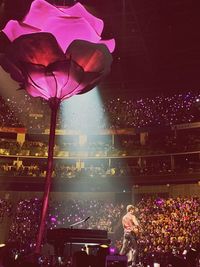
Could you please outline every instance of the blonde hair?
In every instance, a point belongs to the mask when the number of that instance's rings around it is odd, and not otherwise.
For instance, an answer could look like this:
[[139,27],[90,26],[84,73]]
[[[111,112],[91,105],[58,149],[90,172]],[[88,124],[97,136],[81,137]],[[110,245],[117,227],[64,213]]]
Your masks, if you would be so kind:
[[135,210],[135,207],[132,205],[127,205],[126,209],[128,213],[130,210]]

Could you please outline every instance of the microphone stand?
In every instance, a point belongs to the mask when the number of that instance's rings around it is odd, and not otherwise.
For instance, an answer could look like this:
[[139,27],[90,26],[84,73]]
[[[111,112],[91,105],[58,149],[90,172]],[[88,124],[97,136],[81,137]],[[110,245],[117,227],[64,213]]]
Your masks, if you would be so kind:
[[[69,261],[69,266],[72,266],[72,262],[73,264],[72,259],[72,242],[70,242],[69,245],[69,259],[68,263]],[[74,223],[70,225],[70,229],[73,229],[73,227],[83,223],[87,221],[88,219],[89,221],[90,216],[88,217],[87,218]]]
[[87,218],[77,222],[70,225],[70,227],[72,230],[74,225],[75,226],[87,221],[90,217],[91,216],[87,217]]

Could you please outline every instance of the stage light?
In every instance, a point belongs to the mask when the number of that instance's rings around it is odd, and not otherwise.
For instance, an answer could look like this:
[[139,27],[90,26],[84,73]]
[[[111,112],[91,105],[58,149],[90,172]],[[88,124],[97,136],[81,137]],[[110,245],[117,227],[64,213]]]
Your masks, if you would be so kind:
[[105,256],[109,255],[109,246],[104,244],[100,245],[97,252],[97,256],[102,257],[107,257]]
[[93,133],[103,127],[102,126],[107,125],[107,120],[102,107],[102,102],[100,94],[99,96],[98,86],[91,91],[86,94],[81,95],[77,95],[69,99],[61,104],[61,108],[60,115],[62,123],[61,128],[66,129],[76,130],[80,133],[89,134]]
[[109,250],[109,254],[112,255],[116,255],[117,254],[117,250],[116,247],[110,247]]
[[108,248],[108,245],[104,244],[100,245],[101,248]]

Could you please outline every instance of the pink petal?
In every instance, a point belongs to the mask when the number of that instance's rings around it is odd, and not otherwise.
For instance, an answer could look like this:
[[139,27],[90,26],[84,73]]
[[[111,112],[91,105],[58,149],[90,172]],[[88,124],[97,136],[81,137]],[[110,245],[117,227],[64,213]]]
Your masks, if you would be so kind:
[[108,40],[100,40],[99,43],[106,45],[110,52],[111,53],[114,51],[115,47],[115,39],[110,39]]
[[81,17],[85,18],[88,22],[94,28],[98,35],[101,35],[103,30],[104,24],[102,20],[94,16],[85,9],[80,3],[76,3],[75,5],[69,8],[60,8],[62,11],[71,16],[74,16]]
[[32,4],[29,12],[25,18],[23,22],[32,25],[39,28],[43,25],[46,24],[47,20],[51,20],[53,18],[63,17],[61,18],[69,17],[80,17],[85,18],[85,19],[97,33],[99,36],[102,32],[103,28],[103,21],[89,13],[80,3],[78,3],[71,7],[61,8],[54,6],[43,0],[35,0]]
[[88,22],[83,18],[52,18],[51,20],[47,20],[45,25],[42,30],[45,32],[49,32],[53,34],[56,38],[63,51],[64,52],[65,52],[72,41],[77,39],[82,40],[86,40],[94,43],[98,43],[99,42],[101,38],[100,37],[94,30]]
[[35,33],[40,31],[39,29],[32,26],[33,25],[28,25],[23,23],[19,23],[19,22],[14,20],[10,20],[6,25],[4,29],[3,30],[4,33],[6,34],[10,41],[13,41],[20,36],[23,35],[31,33]]
[[64,8],[60,9],[54,6],[43,0],[35,0],[32,4],[29,12],[22,23],[15,21],[9,21],[3,31],[11,41],[15,40],[17,38],[22,35],[31,33],[40,32],[48,32],[53,34],[57,40],[64,53],[72,41],[77,39],[89,41],[94,43],[98,43],[100,42],[105,44],[112,53],[115,46],[114,40],[101,40],[100,34],[101,34],[103,27],[103,21],[97,18],[92,15],[79,3],[73,6],[68,8]]

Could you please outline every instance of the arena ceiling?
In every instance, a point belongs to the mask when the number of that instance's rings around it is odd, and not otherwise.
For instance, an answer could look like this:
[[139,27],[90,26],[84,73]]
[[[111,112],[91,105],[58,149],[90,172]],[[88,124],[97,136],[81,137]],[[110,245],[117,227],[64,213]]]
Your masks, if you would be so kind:
[[[104,38],[116,38],[116,49],[113,55],[114,59],[111,72],[107,78],[102,82],[102,90],[106,92],[138,94],[153,93],[163,91],[199,90],[200,86],[200,30],[199,32],[200,21],[198,1],[184,0],[83,0],[79,0],[85,6],[97,16],[103,19],[105,24],[105,29],[103,33]],[[0,24],[1,28],[9,18],[21,18],[33,0],[0,0],[1,8]],[[70,0],[49,0],[49,2],[64,5],[72,4],[76,1]]]

